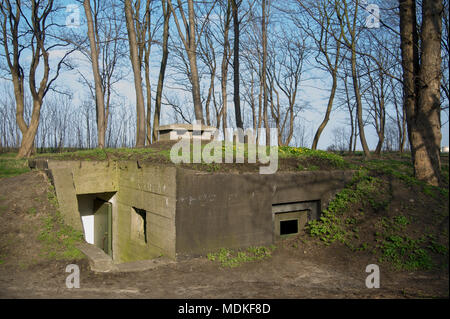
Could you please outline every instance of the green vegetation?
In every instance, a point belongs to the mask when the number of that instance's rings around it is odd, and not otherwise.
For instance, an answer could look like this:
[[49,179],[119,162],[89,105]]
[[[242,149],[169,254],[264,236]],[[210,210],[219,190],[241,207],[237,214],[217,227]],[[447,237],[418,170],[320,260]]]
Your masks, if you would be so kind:
[[1,156],[0,159],[0,178],[16,176],[27,172],[30,171],[26,160],[18,160],[14,158],[10,158],[5,156]]
[[[79,259],[83,258],[82,253],[74,246],[78,243],[82,241],[83,237],[82,233],[63,223],[63,218],[58,210],[53,214],[42,218],[43,226],[41,231],[38,236],[38,240],[42,242],[44,247],[42,253],[42,255],[50,259],[58,259],[56,260],[65,259]],[[47,194],[49,202],[57,209],[58,205],[56,196],[53,187],[50,188]]]
[[[322,160],[328,162],[332,166],[336,168],[346,168],[347,166],[342,156],[333,153],[320,150],[313,150],[306,148],[302,147],[298,147],[280,146],[278,149],[278,153],[280,158],[285,158],[292,157],[304,159],[311,159]],[[313,165],[310,169],[313,167],[313,169],[318,169],[318,167]]]
[[229,249],[223,248],[215,253],[211,253],[207,254],[207,258],[211,261],[218,261],[222,267],[229,267],[231,268],[239,266],[244,263],[249,262],[261,260],[266,258],[270,258],[272,253],[276,249],[273,245],[269,247],[250,247],[245,250],[235,251]]
[[378,178],[373,177],[369,175],[367,170],[358,170],[355,174],[350,184],[335,196],[334,200],[330,202],[328,208],[323,211],[319,220],[310,221],[307,226],[307,230],[312,237],[319,237],[321,241],[328,245],[336,241],[349,245],[349,239],[356,236],[357,237],[358,230],[355,225],[363,218],[364,214],[359,213],[359,216],[348,219],[343,218],[345,212],[349,209],[352,204],[361,203],[363,207],[371,207],[374,209],[385,209],[389,204],[389,199],[383,198],[386,197],[384,181]]
[[[436,198],[442,197],[444,199],[449,197],[449,193],[448,189],[429,185],[423,182],[416,179],[413,175],[413,168],[411,162],[408,160],[404,161],[386,160],[375,159],[367,162],[365,165],[368,169],[394,177],[402,181],[407,185],[412,186],[420,186],[423,192],[427,195],[431,197]],[[449,182],[448,175],[448,166],[443,166],[441,173],[443,181],[447,186]]]
[[[428,240],[426,235],[422,236],[416,239],[414,239],[405,234],[407,226],[412,222],[404,215],[398,215],[391,218],[383,217],[381,219],[378,226],[379,231],[375,233],[377,243],[376,248],[379,249],[381,255],[379,258],[379,262],[387,261],[393,264],[394,267],[398,269],[413,270],[422,269],[429,270],[434,266],[427,246]],[[433,236],[431,235],[427,237],[433,238]]]
[[[390,263],[396,270],[429,270],[438,267],[448,267],[448,261],[435,262],[437,257],[448,257],[448,231],[438,229],[432,225],[439,225],[449,216],[445,205],[448,205],[448,188],[442,188],[430,186],[417,180],[413,176],[413,171],[411,163],[402,158],[398,160],[386,159],[381,160],[376,159],[362,163],[352,180],[343,190],[338,193],[323,212],[319,220],[309,222],[306,228],[307,234],[328,246],[338,241],[354,251],[370,251],[382,262]],[[413,187],[442,208],[430,211],[428,216],[414,215],[413,201],[401,203],[401,208],[396,215],[389,210],[393,199],[390,180],[399,180],[407,187]],[[424,217],[428,219],[430,224],[422,225]],[[448,167],[444,167],[443,171],[448,171]]]
[[[103,150],[97,149],[72,151],[64,151],[57,153],[42,153],[35,155],[35,158],[50,158],[62,160],[141,160],[155,160],[168,163],[170,162],[170,143],[167,146],[160,149],[148,147],[144,148],[122,148],[114,149],[108,148]],[[263,146],[267,155],[276,153],[280,159],[284,159],[293,158],[299,161],[298,170],[318,170],[324,167],[335,169],[342,169],[350,167],[341,156],[333,153],[319,150],[311,150],[307,148],[283,146],[279,147],[267,146]],[[221,154],[222,163],[225,163],[225,151],[231,151],[235,163],[237,155],[243,154],[244,163],[248,163],[249,157],[249,145],[241,143],[235,144],[228,142],[217,142],[216,148],[211,148],[211,155],[214,155],[215,149],[220,150]],[[194,164],[198,169],[205,169],[212,172],[220,170],[222,166],[218,163],[205,163],[202,159],[202,163]],[[203,143],[199,149],[195,148],[193,143],[190,143],[190,162],[192,163],[194,158],[201,158],[200,156],[207,144]],[[258,150],[255,150],[256,159],[259,159]],[[181,156],[181,148],[177,154]]]
[[32,215],[36,215],[37,213],[37,209],[33,207],[32,207],[28,209],[27,212],[28,214]]

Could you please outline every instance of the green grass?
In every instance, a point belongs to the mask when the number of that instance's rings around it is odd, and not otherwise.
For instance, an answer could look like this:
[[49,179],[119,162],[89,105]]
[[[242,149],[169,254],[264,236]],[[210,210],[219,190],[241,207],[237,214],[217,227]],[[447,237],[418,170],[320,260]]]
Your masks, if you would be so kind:
[[[64,260],[74,260],[84,258],[83,254],[74,246],[83,240],[83,233],[74,229],[63,222],[63,218],[58,210],[56,212],[47,216],[42,218],[42,228],[38,236],[38,240],[43,244],[43,248],[41,255],[49,259]],[[57,209],[58,207],[57,199],[52,186],[47,193],[49,202]]]
[[350,237],[354,237],[357,232],[353,226],[358,221],[354,218],[351,219],[343,218],[345,212],[349,209],[352,204],[361,203],[363,207],[370,207],[374,209],[381,209],[386,208],[389,202],[385,200],[381,200],[382,190],[385,189],[384,182],[380,179],[369,175],[367,170],[361,170],[356,172],[351,182],[346,188],[336,194],[335,198],[330,202],[327,209],[322,212],[320,219],[311,221],[307,224],[306,229],[311,236],[317,237],[323,242],[328,245],[336,241],[347,243]]
[[[327,245],[337,242],[341,242],[354,251],[368,250],[377,256],[379,261],[389,263],[399,270],[429,270],[440,266],[434,263],[433,255],[448,256],[448,245],[444,245],[433,236],[433,227],[427,227],[421,234],[416,234],[417,219],[407,214],[409,208],[405,207],[406,211],[390,217],[386,216],[392,199],[387,182],[378,176],[384,175],[401,181],[407,185],[417,185],[422,193],[439,201],[448,201],[448,189],[439,188],[427,185],[414,178],[412,168],[409,162],[390,160],[373,160],[365,163],[365,167],[356,172],[351,182],[343,190],[336,194],[335,198],[330,202],[327,209],[323,211],[320,219],[308,223],[306,229],[310,236]],[[359,226],[363,225],[366,208],[377,213],[374,240],[369,242],[360,240],[360,231]],[[441,232],[438,237],[448,238],[448,234]],[[448,212],[440,214],[448,216]],[[359,214],[355,213],[358,207]],[[440,212],[435,212],[437,217]]]
[[[382,173],[396,178],[401,181],[405,184],[411,186],[419,186],[424,194],[425,194],[436,199],[440,198],[444,199],[448,199],[449,195],[448,189],[429,185],[417,179],[413,175],[413,169],[412,165],[410,161],[380,160],[370,160],[365,165],[369,170],[377,171]],[[441,174],[443,180],[448,186],[448,167],[443,167]]]
[[6,156],[2,156],[1,158],[0,156],[0,178],[11,177],[19,175],[27,172],[30,171],[27,160],[19,160],[12,158],[7,158]]
[[33,207],[32,207],[28,209],[27,212],[28,214],[32,215],[36,215],[37,213],[37,209]]
[[222,267],[226,267],[231,268],[240,266],[244,263],[256,261],[265,259],[271,257],[272,253],[275,249],[275,246],[268,247],[250,247],[245,250],[240,250],[236,251],[224,248],[221,248],[217,253],[211,253],[207,254],[208,260],[215,262],[219,262]]
[[72,151],[65,151],[57,153],[40,153],[33,156],[36,158],[43,158],[41,157],[63,160],[79,159],[90,160],[97,160],[101,161],[106,160],[111,157],[115,159],[125,159],[133,157],[135,155],[140,155],[149,156],[160,153],[165,155],[165,152],[159,152],[153,149],[145,148],[116,148],[118,149],[109,148],[101,149],[97,148],[95,149]]
[[[278,149],[278,153],[280,158],[286,158],[291,157],[309,159],[307,158],[314,159],[320,159],[326,161],[336,168],[344,168],[347,166],[342,156],[333,153],[320,150],[312,150],[307,148],[301,147],[280,146]],[[311,166],[310,169],[318,169],[317,166]],[[303,168],[298,167],[302,170]]]
[[[111,159],[116,160],[139,159],[143,160],[154,158],[161,158],[171,162],[170,155],[171,149],[160,150],[151,148],[121,148],[115,149],[107,148],[102,150],[98,149],[71,151],[65,151],[58,153],[42,153],[35,155],[35,159],[44,157],[65,160],[72,160],[76,159],[89,160],[104,160]],[[331,167],[338,168],[347,168],[348,166],[342,157],[336,154],[319,150],[311,150],[306,148],[283,146],[279,147],[267,146],[262,146],[265,150],[265,155],[274,154],[276,151],[279,158],[294,158],[320,161],[327,164]],[[249,155],[249,145],[241,143],[235,144],[228,142],[218,142],[216,149],[222,152],[222,163],[225,163],[225,152],[230,151],[235,162],[237,156],[242,154],[245,163],[248,163]],[[194,158],[202,153],[207,144],[202,144],[199,149],[194,148],[194,144],[190,142],[190,162],[192,163]],[[220,164],[213,165],[202,162],[208,171],[216,171],[220,169]],[[316,164],[307,164],[306,170],[316,170],[321,169]],[[256,159],[258,159],[258,150],[256,150]],[[211,154],[215,153],[214,147]],[[299,166],[299,170],[304,169]]]

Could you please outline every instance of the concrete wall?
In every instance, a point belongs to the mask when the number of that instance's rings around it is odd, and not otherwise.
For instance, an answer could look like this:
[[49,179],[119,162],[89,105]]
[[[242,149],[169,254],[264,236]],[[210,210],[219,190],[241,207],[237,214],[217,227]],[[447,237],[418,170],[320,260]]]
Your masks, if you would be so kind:
[[[175,223],[176,195],[176,171],[174,167],[139,164],[135,162],[120,162],[118,166],[119,188],[117,199],[118,214],[113,218],[113,232],[118,236],[113,246],[114,258],[120,262],[153,258],[162,254],[175,259]],[[131,215],[134,207],[145,210],[147,214],[147,243],[134,239],[132,235]]]
[[[178,167],[163,165],[147,164],[134,161],[109,162],[73,161],[49,161],[45,163],[38,163],[35,167],[47,169],[54,183],[62,215],[66,223],[79,230],[83,230],[79,208],[83,211],[83,206],[89,206],[84,202],[78,207],[77,195],[85,194],[84,200],[102,193],[116,194],[108,199],[113,205],[113,258],[116,263],[148,259],[163,255],[173,259],[186,255],[199,255],[222,248],[238,248],[271,244],[275,241],[273,205],[314,201],[318,201],[318,211],[323,210],[336,193],[351,179],[353,171],[326,171],[279,173],[273,175],[220,173],[209,173],[183,169]],[[139,240],[142,236],[135,236],[132,220],[134,208],[145,210],[147,241]],[[320,216],[309,216],[316,219]]]
[[353,172],[335,171],[318,171],[310,172],[278,173],[273,175],[216,173],[208,174],[181,169],[177,169],[177,178],[176,250],[179,255],[203,254],[223,247],[228,248],[236,248],[259,245],[268,245],[273,243],[275,238],[272,205],[286,203],[313,201],[320,201],[320,210],[324,209],[336,192],[343,188],[351,178]]
[[83,231],[81,217],[78,208],[77,194],[107,193],[116,191],[118,187],[117,184],[116,163],[112,162],[98,161],[100,162],[90,161],[47,161],[47,166],[54,185],[61,213],[66,223],[79,231]]
[[[166,167],[138,165],[136,161],[115,163],[88,161],[47,161],[46,164],[39,163],[35,166],[44,169],[48,168],[48,173],[52,179],[57,195],[61,213],[66,223],[78,230],[83,231],[81,216],[87,206],[86,199],[98,197],[99,193],[117,193],[110,201],[113,205],[113,259],[117,262],[122,262],[149,259],[162,255],[175,259],[175,197],[176,191],[175,168]],[[147,211],[147,244],[134,240],[132,234],[131,217],[133,212],[132,207],[143,209]],[[80,206],[76,195],[85,195]],[[91,197],[86,195],[91,193]]]

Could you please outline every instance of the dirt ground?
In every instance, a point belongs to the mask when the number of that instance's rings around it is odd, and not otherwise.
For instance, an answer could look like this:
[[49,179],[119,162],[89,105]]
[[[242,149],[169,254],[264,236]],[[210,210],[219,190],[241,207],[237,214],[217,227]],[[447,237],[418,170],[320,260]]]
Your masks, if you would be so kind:
[[[98,274],[89,270],[87,260],[54,260],[44,257],[39,253],[42,248],[37,236],[42,226],[41,218],[54,209],[47,201],[48,181],[43,173],[34,171],[19,176],[0,179],[0,298],[156,298],[242,298],[277,298],[449,298],[448,269],[440,271],[397,271],[386,265],[380,264],[380,289],[368,289],[365,285],[367,264],[379,264],[369,252],[353,252],[339,244],[327,246],[308,239],[307,235],[301,235],[303,241],[296,238],[277,243],[273,256],[264,260],[247,263],[235,268],[224,268],[204,257],[189,259],[143,272]],[[66,266],[72,263],[79,265],[81,270],[80,289],[66,289]]]

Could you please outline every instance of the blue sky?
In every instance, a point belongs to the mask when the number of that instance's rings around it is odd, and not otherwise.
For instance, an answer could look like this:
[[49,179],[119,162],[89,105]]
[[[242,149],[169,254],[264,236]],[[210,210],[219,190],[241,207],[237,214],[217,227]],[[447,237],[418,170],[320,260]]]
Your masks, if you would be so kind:
[[[300,85],[299,100],[307,103],[310,107],[301,113],[301,122],[307,127],[306,132],[311,143],[315,131],[323,118],[328,99],[330,84],[329,75],[317,69],[313,65],[308,67],[311,71],[303,76],[304,80]],[[348,126],[348,112],[345,110],[334,110],[332,114],[331,119],[321,136],[318,147],[325,150],[334,141],[333,130],[340,127]],[[82,100],[88,96],[88,91],[78,80],[77,72],[71,71],[61,74],[56,84],[61,87],[69,87],[74,95],[73,106],[81,105]],[[127,79],[123,80],[117,84],[116,89],[123,98],[126,104],[122,107],[130,107],[130,112],[135,112],[135,93],[134,84],[131,71]],[[159,50],[154,49],[151,56],[152,66],[151,79],[153,87],[155,91],[159,70],[160,55]],[[80,53],[75,53],[72,58],[78,61],[80,72],[91,78],[90,65]],[[378,138],[373,127],[370,124],[365,130],[367,141],[370,149],[374,149],[377,143]],[[233,109],[232,82],[228,86],[228,98],[229,118],[232,122],[234,118]],[[442,146],[449,146],[449,132],[448,123],[442,128]],[[65,1],[66,5],[74,5],[78,6],[82,25],[81,30],[85,29],[84,18],[84,12],[82,6],[72,1]],[[170,120],[163,106],[163,112],[161,124],[169,124]],[[78,12],[72,9],[66,12],[66,19],[69,14],[75,14]],[[51,57],[59,56],[62,52],[51,52]],[[442,121],[447,122],[447,116],[443,112],[442,117]],[[185,91],[176,93],[181,97],[186,96]],[[172,36],[178,36],[174,27],[172,29]],[[315,78],[319,77],[321,79],[307,80],[313,78],[313,74]],[[357,148],[361,149],[358,139],[358,144]]]

